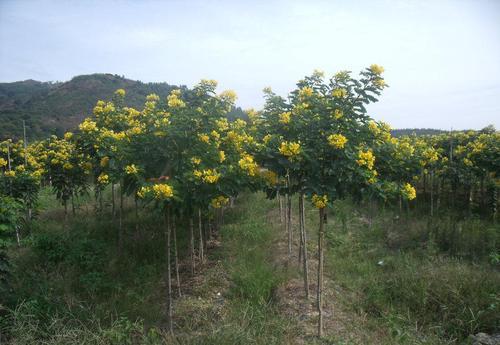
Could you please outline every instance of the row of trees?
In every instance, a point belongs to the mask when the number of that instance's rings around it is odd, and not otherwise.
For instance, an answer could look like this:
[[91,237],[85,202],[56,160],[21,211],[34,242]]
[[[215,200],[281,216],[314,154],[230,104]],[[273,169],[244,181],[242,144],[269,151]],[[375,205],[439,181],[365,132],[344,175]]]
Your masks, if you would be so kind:
[[[92,116],[84,120],[75,133],[66,133],[63,138],[53,137],[27,145],[23,142],[4,141],[0,145],[1,217],[9,220],[15,226],[21,208],[26,219],[30,220],[40,185],[50,185],[68,215],[70,204],[74,213],[74,199],[93,190],[97,212],[102,212],[103,191],[107,188],[111,189],[112,213],[118,223],[118,248],[123,246],[124,232],[122,224],[125,198],[134,200],[137,214],[138,205],[148,205],[162,212],[165,220],[167,271],[167,310],[168,330],[172,333],[172,276],[176,276],[179,296],[180,288],[176,239],[178,226],[185,223],[189,239],[188,255],[192,274],[205,256],[207,236],[205,224],[211,219],[220,217],[220,210],[245,190],[264,190],[270,198],[277,198],[283,211],[279,214],[286,228],[289,258],[292,254],[295,234],[292,225],[292,196],[297,196],[299,203],[299,256],[303,273],[305,298],[309,298],[308,246],[304,211],[306,198],[318,209],[319,224],[317,247],[319,259],[316,296],[319,319],[318,336],[323,332],[322,292],[323,288],[323,254],[327,209],[336,200],[348,197],[377,199],[402,205],[416,197],[415,184],[430,198],[430,214],[438,210],[444,189],[454,192],[464,188],[472,195],[476,189],[498,190],[499,135],[495,130],[420,138],[414,137],[392,138],[388,125],[372,120],[367,114],[366,106],[375,101],[387,85],[382,77],[383,67],[372,65],[355,78],[350,72],[342,71],[327,80],[320,71],[296,83],[298,87],[283,98],[265,88],[266,103],[262,111],[247,110],[248,120],[228,121],[227,115],[233,107],[236,96],[231,90],[216,94],[216,81],[203,80],[191,90],[173,90],[165,100],[154,94],[148,95],[142,111],[124,106],[125,90],[118,89],[110,102],[98,101]],[[6,224],[0,230],[12,230]]]

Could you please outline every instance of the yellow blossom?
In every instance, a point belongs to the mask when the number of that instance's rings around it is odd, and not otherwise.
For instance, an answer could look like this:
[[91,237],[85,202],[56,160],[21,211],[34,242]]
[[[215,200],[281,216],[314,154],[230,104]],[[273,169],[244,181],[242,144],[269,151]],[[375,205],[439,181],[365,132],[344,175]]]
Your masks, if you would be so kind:
[[79,129],[84,132],[93,132],[97,131],[97,127],[96,123],[88,118],[87,118],[79,125]]
[[381,75],[384,71],[384,69],[383,67],[376,64],[372,64],[369,69],[370,69],[371,72],[377,75]]
[[272,136],[271,134],[267,134],[263,137],[262,141],[266,144],[271,140]]
[[416,191],[414,187],[411,184],[407,183],[406,183],[403,187],[401,191],[403,197],[404,197],[408,200],[412,200],[416,198]]
[[98,176],[97,180],[99,184],[105,184],[109,183],[109,176],[106,174],[102,173]]
[[374,165],[375,160],[375,156],[374,155],[370,148],[368,151],[364,151],[360,150],[358,153],[358,158],[357,162],[359,166],[365,166],[370,170],[372,170]]
[[199,165],[201,163],[201,159],[197,157],[192,157],[191,159],[191,163],[195,165]]
[[178,90],[173,90],[167,98],[167,103],[169,107],[174,108],[180,108],[185,107],[185,103],[179,98],[180,94],[180,90],[176,89]]
[[340,109],[335,109],[334,112],[334,118],[338,120],[339,119],[343,117],[343,111]]
[[152,188],[155,199],[160,200],[164,200],[172,197],[173,195],[173,191],[172,187],[166,184],[154,184]]
[[13,170],[9,171],[6,171],[5,174],[6,177],[15,177],[16,175],[15,171]]
[[238,163],[240,168],[248,173],[249,176],[255,176],[257,172],[258,165],[254,162],[254,158],[250,155],[245,153],[246,154],[242,154],[242,158],[240,159]]
[[210,138],[209,137],[208,135],[204,134],[198,134],[198,137],[200,141],[207,143],[209,143]]
[[348,140],[346,137],[341,134],[333,134],[327,137],[328,141],[329,145],[330,145],[336,148],[336,149],[340,149],[344,148]]
[[73,133],[71,132],[66,132],[64,135],[64,139],[66,140],[70,140],[73,136]]
[[228,204],[229,202],[229,198],[223,196],[219,196],[211,200],[211,203],[210,203],[213,208],[220,208]]
[[289,112],[284,112],[279,115],[279,122],[284,124],[288,124],[290,121],[291,117],[291,113]]
[[332,95],[336,98],[343,98],[347,96],[347,91],[345,89],[341,88],[337,88],[332,91]]
[[73,166],[71,163],[67,162],[65,164],[64,162],[63,168],[66,170],[70,170],[74,167]]
[[219,150],[219,161],[220,163],[224,162],[226,158],[225,156],[225,152],[221,150],[220,152]]
[[237,97],[236,93],[232,90],[224,90],[219,96],[222,100],[232,104],[236,101]]
[[299,90],[299,97],[305,98],[306,97],[311,97],[313,95],[314,91],[311,87],[303,87],[303,88]]
[[321,209],[326,207],[328,203],[328,199],[327,195],[319,196],[321,195],[313,194],[311,199],[312,203],[316,208]]
[[125,168],[125,173],[128,175],[134,175],[138,173],[138,171],[137,167],[133,164],[129,165],[128,164]]
[[287,157],[292,158],[300,154],[301,150],[300,143],[294,142],[288,142],[286,141],[281,143],[279,150],[279,152],[283,155]]
[[5,159],[0,157],[0,168],[6,166],[7,166],[8,163],[7,162]]
[[117,89],[114,94],[117,96],[122,97],[124,97],[126,93],[124,89]]
[[142,199],[151,191],[151,189],[150,187],[146,187],[142,186],[137,192],[137,196]]

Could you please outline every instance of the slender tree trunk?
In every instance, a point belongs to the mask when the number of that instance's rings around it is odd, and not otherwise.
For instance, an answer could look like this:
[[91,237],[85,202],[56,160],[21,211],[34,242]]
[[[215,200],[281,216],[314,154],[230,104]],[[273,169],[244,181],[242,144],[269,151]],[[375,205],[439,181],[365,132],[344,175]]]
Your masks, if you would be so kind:
[[16,225],[15,224],[16,238],[18,247],[20,247],[20,236],[19,227]]
[[191,266],[191,274],[194,275],[195,273],[195,263],[194,244],[194,228],[193,215],[191,215],[189,219],[189,230],[190,234],[189,241],[189,247]]
[[175,214],[172,218],[172,229],[173,233],[174,249],[174,253],[175,267],[177,286],[178,292],[178,296],[181,297],[182,295],[181,289],[181,285],[179,271],[178,249],[177,244],[176,223],[176,219]]
[[289,192],[287,196],[287,214],[288,242],[288,253],[290,258],[292,254],[293,233],[292,222],[292,213],[291,215],[292,207],[292,202],[291,193]]
[[171,234],[170,211],[168,208],[165,212],[166,230],[166,245],[167,267],[166,277],[167,293],[167,325],[168,331],[172,336],[173,332],[173,324],[172,319],[173,313],[172,294],[171,271]]
[[304,287],[306,299],[309,299],[309,282],[308,267],[307,244],[307,233],[305,227],[305,211],[304,194],[301,192],[299,200],[299,207],[300,229],[302,248],[302,255],[303,259],[302,261],[303,267]]
[[441,196],[442,192],[441,185],[441,181],[438,177],[436,185],[437,186],[436,199],[436,212],[439,213],[441,201]]
[[434,215],[434,173],[435,172],[431,171],[430,178],[430,216],[433,217]]
[[123,186],[121,182],[120,184],[120,195],[119,214],[119,230],[118,228],[119,251],[120,255],[122,253],[124,241],[123,224]]
[[203,263],[204,261],[204,247],[203,232],[202,213],[201,208],[198,208],[198,220],[199,240],[199,255],[200,263]]
[[280,194],[279,190],[278,188],[277,195],[279,206],[279,219],[281,225],[283,222],[283,205],[282,198]]
[[72,192],[71,197],[71,201],[72,211],[72,215],[75,216],[76,214],[75,206],[74,201],[74,196]]
[[114,219],[116,214],[115,207],[115,185],[113,182],[111,185],[112,201],[112,218]]
[[323,302],[322,298],[323,288],[323,271],[324,259],[323,254],[324,232],[324,207],[319,210],[319,221],[318,244],[318,257],[317,292],[317,300],[318,322],[318,337],[322,337],[323,333]]

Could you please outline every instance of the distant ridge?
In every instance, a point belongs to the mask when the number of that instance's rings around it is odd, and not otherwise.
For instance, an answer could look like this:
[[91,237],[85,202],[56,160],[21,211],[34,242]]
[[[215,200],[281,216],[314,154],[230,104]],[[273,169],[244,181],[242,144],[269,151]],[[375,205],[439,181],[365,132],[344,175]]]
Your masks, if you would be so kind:
[[107,100],[111,99],[115,90],[121,88],[127,91],[126,105],[142,109],[146,96],[151,93],[155,93],[162,97],[166,97],[172,89],[178,87],[167,83],[145,83],[128,79],[121,76],[110,74],[92,74],[77,76],[66,82],[44,82],[29,80],[7,83],[0,83],[0,139],[4,139],[9,137],[18,138],[22,137],[22,120],[26,121],[29,138],[33,139],[46,137],[51,134],[56,134],[60,135],[66,131],[73,128],[85,117],[90,115],[94,106],[99,99]]

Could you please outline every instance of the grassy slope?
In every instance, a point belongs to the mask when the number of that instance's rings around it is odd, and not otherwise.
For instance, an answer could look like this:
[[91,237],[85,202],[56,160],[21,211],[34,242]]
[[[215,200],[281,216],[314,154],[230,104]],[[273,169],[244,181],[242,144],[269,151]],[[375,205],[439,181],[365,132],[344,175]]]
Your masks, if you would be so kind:
[[[127,213],[124,224],[128,232],[123,254],[118,255],[116,243],[116,226],[109,215],[94,220],[90,199],[82,201],[76,218],[71,218],[66,228],[62,226],[63,214],[49,193],[43,193],[42,210],[34,237],[28,240],[25,247],[13,255],[12,299],[22,300],[12,318],[0,323],[12,326],[13,344],[128,344],[176,343],[161,331],[164,321],[164,244],[161,217],[150,210],[141,211],[138,222],[132,212]],[[380,212],[369,227],[366,215],[359,213],[351,204],[337,204],[335,215],[329,216],[326,289],[327,335],[321,344],[445,344],[450,337],[498,327],[498,292],[494,289],[500,282],[498,272],[484,264],[474,266],[467,262],[438,255],[432,246],[404,246],[415,241],[413,237],[403,240],[401,234],[412,233],[411,222],[393,223],[391,214]],[[304,302],[297,266],[291,265],[285,270],[284,235],[278,221],[277,202],[265,200],[262,194],[248,194],[238,199],[236,208],[227,211],[219,242],[213,241],[209,254],[209,261],[195,277],[190,277],[186,262],[181,268],[184,296],[174,302],[177,344],[319,344],[314,338],[314,299]],[[315,272],[316,210],[307,208],[307,218],[311,264],[311,287],[314,288]],[[187,241],[182,225],[179,229],[179,247],[185,253]],[[394,248],[394,237],[398,235],[398,248]],[[346,228],[342,227],[341,218],[347,219]]]

